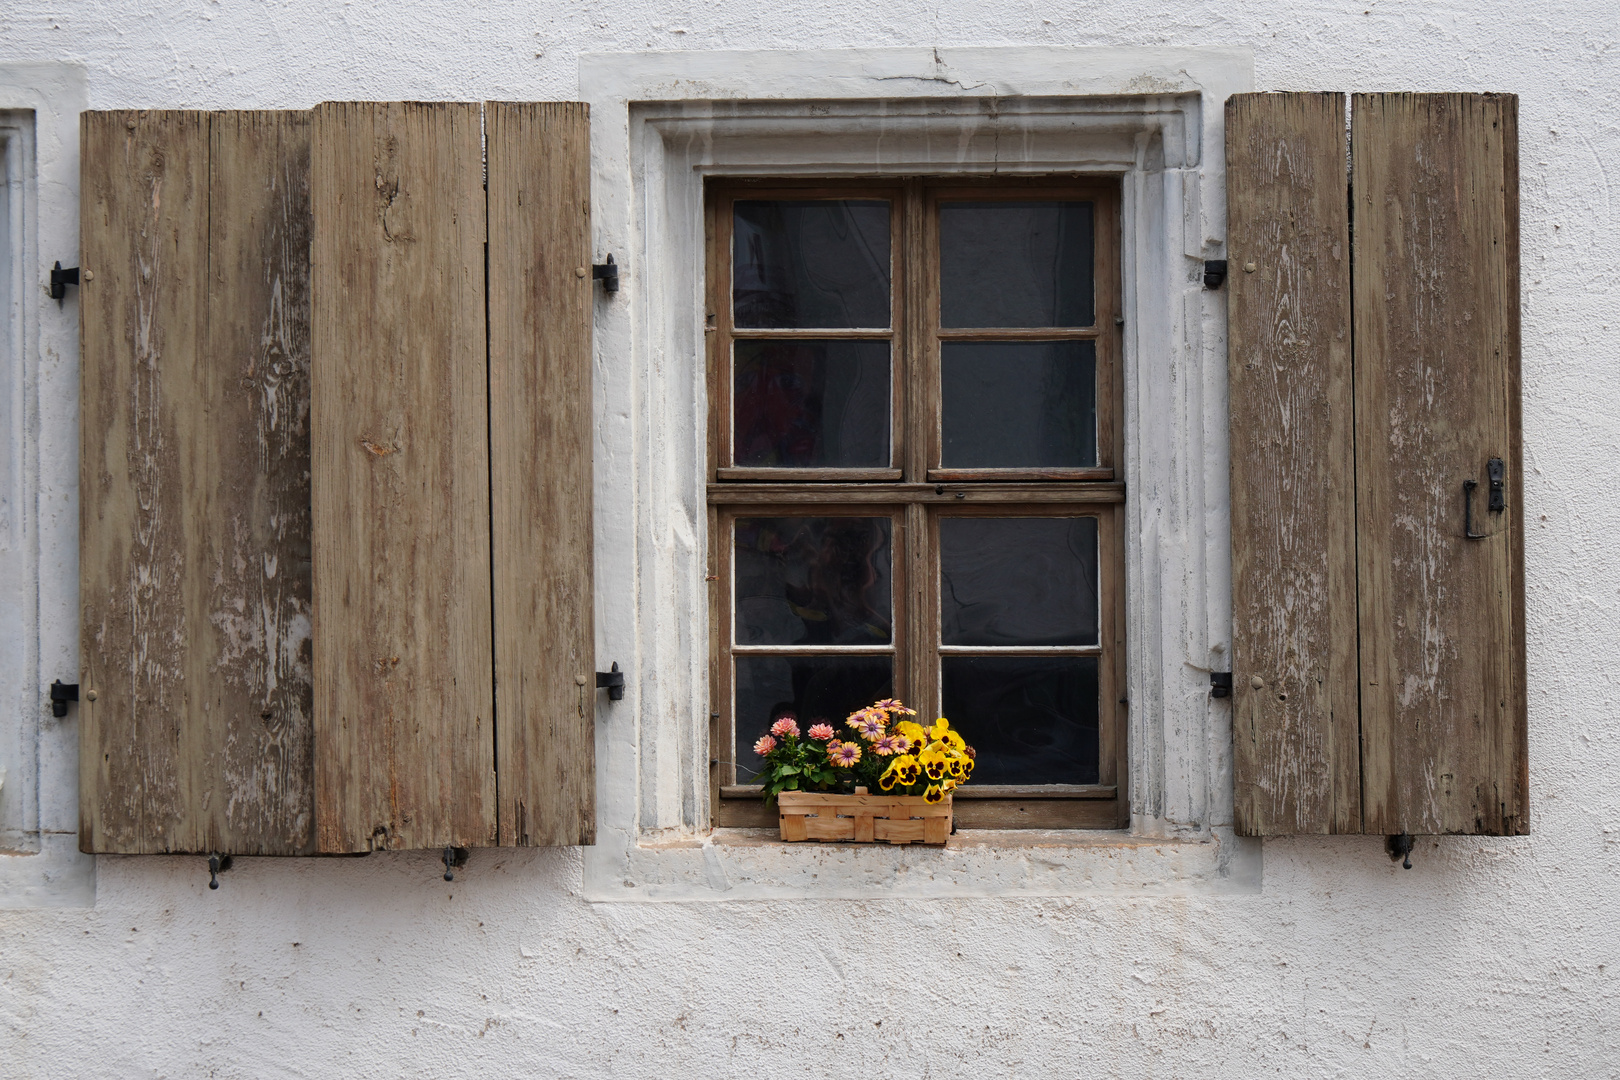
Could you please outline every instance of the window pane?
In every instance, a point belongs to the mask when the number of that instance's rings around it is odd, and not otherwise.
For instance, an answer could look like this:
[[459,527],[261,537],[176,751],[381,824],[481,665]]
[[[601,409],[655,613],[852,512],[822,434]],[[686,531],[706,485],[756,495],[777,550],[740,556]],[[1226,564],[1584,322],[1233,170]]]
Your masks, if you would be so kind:
[[973,783],[1010,784],[1097,784],[1099,776],[1098,691],[1099,661],[1097,657],[1064,657],[1060,658],[943,656],[942,661],[943,712],[977,753]]
[[1095,343],[1089,340],[1060,342],[947,342],[942,344],[942,466],[950,468],[1087,468],[1097,464]]
[[734,347],[734,462],[741,466],[772,467],[887,467],[890,463],[890,358],[888,342],[826,341],[738,341]]
[[736,642],[741,645],[883,645],[892,641],[891,519],[886,517],[772,517],[735,520]]
[[771,200],[734,202],[733,243],[734,326],[741,328],[887,328],[890,323],[890,254],[889,203],[875,200],[832,200],[798,201]]
[[753,745],[775,719],[786,713],[794,714],[802,731],[808,731],[809,725],[825,721],[844,733],[843,719],[857,709],[892,695],[892,661],[888,656],[836,657],[783,657],[741,656],[735,657],[735,746],[738,783],[754,782],[760,758],[753,753]]
[[1096,518],[992,518],[944,517],[940,521],[942,643],[948,645],[1094,645],[1098,643],[1098,534]]
[[945,202],[940,208],[941,270],[941,325],[948,328],[1041,327],[1085,327],[1094,324],[1093,239],[1093,204],[1089,202]]

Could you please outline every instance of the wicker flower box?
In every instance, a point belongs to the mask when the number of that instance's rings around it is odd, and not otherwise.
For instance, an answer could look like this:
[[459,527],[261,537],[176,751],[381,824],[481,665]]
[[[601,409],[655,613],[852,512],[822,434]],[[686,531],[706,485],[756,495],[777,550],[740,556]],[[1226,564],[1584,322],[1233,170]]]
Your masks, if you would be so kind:
[[952,827],[952,803],[949,795],[937,803],[928,803],[923,796],[872,795],[863,787],[857,787],[855,795],[845,794],[787,791],[777,794],[781,839],[786,842],[817,841],[887,842],[893,844],[945,844]]

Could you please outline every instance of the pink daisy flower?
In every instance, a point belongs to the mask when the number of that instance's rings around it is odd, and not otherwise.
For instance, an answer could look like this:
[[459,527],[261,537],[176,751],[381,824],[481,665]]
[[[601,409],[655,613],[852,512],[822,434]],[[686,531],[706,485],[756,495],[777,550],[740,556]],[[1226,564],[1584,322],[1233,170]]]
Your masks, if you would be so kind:
[[771,752],[776,746],[776,740],[769,735],[761,737],[754,745],[754,751],[757,755],[764,756]]
[[835,765],[842,767],[850,767],[859,762],[861,755],[861,748],[853,742],[838,742],[834,750],[834,744],[829,744],[829,760]]
[[809,738],[815,740],[831,740],[834,736],[834,730],[829,724],[823,723],[819,723],[812,726],[809,730]]
[[902,702],[897,699],[885,699],[874,704],[871,708],[875,711],[879,710],[899,715],[916,715],[916,710],[905,707]]
[[888,737],[892,740],[894,747],[893,753],[903,754],[908,753],[913,749],[911,740],[905,736],[900,734],[895,734]]
[[799,735],[799,729],[795,719],[789,716],[785,716],[775,721],[770,730],[772,735],[780,737],[795,736]]
[[873,752],[881,756],[887,756],[901,752],[900,745],[905,742],[904,737],[895,735],[884,735],[876,740],[872,747]]

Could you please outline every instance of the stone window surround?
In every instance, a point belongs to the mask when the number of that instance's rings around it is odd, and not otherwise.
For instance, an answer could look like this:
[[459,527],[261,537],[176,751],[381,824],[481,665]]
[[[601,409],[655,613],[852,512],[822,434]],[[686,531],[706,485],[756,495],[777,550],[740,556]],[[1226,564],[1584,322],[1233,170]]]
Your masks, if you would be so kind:
[[[1209,698],[1209,671],[1229,669],[1230,630],[1224,293],[1202,288],[1202,260],[1224,254],[1224,99],[1252,88],[1252,56],[1242,49],[1012,48],[602,54],[581,57],[580,90],[592,109],[592,205],[598,259],[614,253],[624,281],[621,293],[597,296],[594,375],[597,635],[601,667],[617,659],[629,674],[623,702],[600,701],[597,730],[598,844],[584,853],[584,893],[591,901],[1257,892],[1261,880],[1260,842],[1233,837],[1229,707]],[[844,176],[960,173],[1010,175],[1085,171],[1121,177],[1127,515],[1127,623],[1131,829],[1121,832],[963,831],[948,849],[778,843],[744,831],[708,827],[709,650],[705,462],[703,178],[716,175]]]

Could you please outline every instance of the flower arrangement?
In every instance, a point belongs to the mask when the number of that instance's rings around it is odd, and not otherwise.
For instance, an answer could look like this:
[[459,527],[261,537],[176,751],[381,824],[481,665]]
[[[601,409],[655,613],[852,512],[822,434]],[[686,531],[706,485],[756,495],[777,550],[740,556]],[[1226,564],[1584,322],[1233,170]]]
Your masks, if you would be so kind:
[[857,784],[899,796],[921,796],[929,803],[938,803],[972,775],[975,753],[943,717],[926,727],[912,719],[917,713],[896,699],[884,699],[853,713],[844,721],[857,737],[840,739],[831,724],[815,723],[802,735],[795,715],[780,716],[754,745],[754,752],[765,759],[763,793],[767,804],[783,791],[852,790]]

